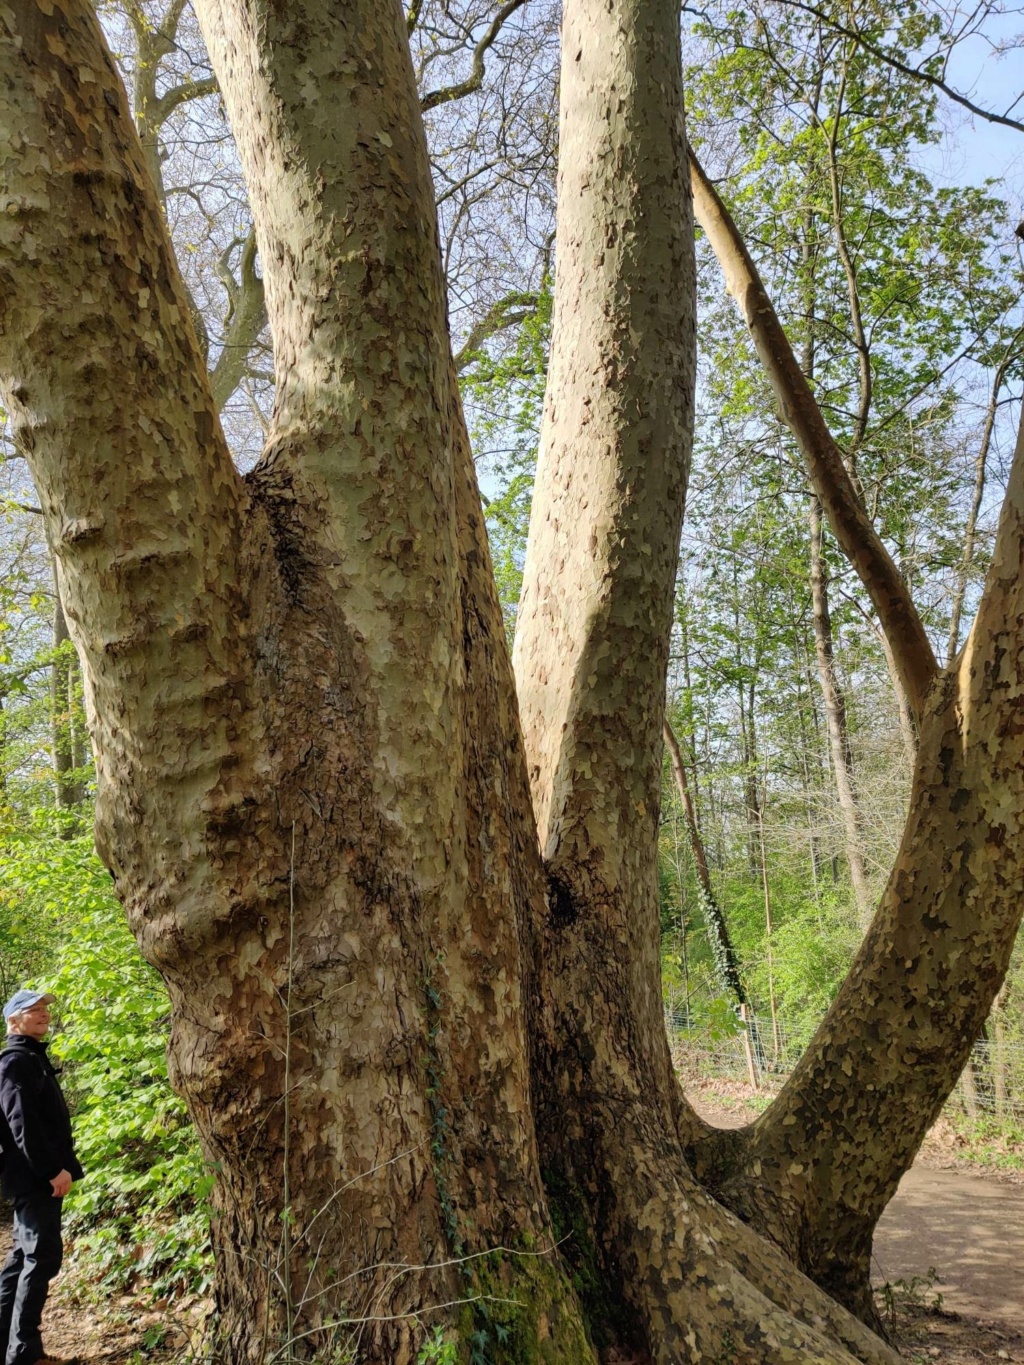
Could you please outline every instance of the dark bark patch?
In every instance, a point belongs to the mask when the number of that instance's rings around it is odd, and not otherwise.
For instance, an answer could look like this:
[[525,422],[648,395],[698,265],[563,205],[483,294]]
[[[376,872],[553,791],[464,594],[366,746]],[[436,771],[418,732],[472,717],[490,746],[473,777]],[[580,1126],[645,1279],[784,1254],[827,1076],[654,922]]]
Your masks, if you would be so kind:
[[560,930],[568,928],[576,924],[579,918],[579,910],[568,882],[557,873],[548,871],[548,916],[551,927]]
[[288,601],[292,606],[301,604],[304,584],[311,567],[303,524],[303,513],[290,471],[265,463],[245,477],[252,499],[266,514],[280,577]]
[[942,771],[942,779],[944,784],[948,783],[955,754],[953,748],[948,746],[941,747],[939,755],[939,761]]

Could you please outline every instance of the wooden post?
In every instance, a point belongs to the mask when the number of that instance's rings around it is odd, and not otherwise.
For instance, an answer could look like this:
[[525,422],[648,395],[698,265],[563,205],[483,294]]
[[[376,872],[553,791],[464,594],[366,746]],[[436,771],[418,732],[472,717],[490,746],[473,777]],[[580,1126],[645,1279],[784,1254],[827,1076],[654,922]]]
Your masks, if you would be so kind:
[[759,1089],[759,1080],[751,1043],[751,1039],[747,1016],[747,1005],[742,1003],[739,1007],[739,1016],[743,1026],[743,1043],[746,1059],[749,1079],[752,1086],[755,1091]]

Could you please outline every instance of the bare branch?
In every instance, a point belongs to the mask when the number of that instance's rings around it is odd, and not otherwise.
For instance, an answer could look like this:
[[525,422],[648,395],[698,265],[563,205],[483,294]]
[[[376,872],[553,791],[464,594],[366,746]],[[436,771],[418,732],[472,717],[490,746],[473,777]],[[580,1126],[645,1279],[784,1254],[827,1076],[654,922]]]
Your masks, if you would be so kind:
[[149,112],[149,120],[152,126],[157,127],[164,123],[173,111],[182,104],[217,92],[218,87],[216,79],[212,76],[205,78],[186,82],[167,91],[156,101]]
[[247,371],[249,354],[267,322],[267,313],[263,282],[256,270],[257,250],[255,231],[251,229],[243,245],[238,280],[232,274],[228,258],[232,248],[228,248],[219,261],[217,272],[228,294],[229,305],[226,317],[227,329],[217,361],[210,374],[210,383],[217,409],[221,413]]
[[420,101],[422,111],[426,112],[440,105],[456,101],[480,89],[485,75],[485,55],[496,40],[506,21],[524,4],[526,0],[506,0],[474,50],[472,72],[467,79],[452,86],[441,88],[426,94]]
[[732,219],[691,149],[690,163],[695,213],[722,267],[728,289],[739,304],[785,420],[790,427],[805,459],[811,483],[827,512],[838,542],[858,573],[874,605],[891,646],[915,718],[920,719],[924,701],[938,668],[932,648],[906,585],[865,510],[844,463],[843,456],[824,419],[777,316],[756,267]]
[[536,307],[539,296],[535,291],[514,293],[492,304],[483,317],[474,325],[462,346],[453,357],[457,374],[461,373],[484,342],[501,331],[525,321]]

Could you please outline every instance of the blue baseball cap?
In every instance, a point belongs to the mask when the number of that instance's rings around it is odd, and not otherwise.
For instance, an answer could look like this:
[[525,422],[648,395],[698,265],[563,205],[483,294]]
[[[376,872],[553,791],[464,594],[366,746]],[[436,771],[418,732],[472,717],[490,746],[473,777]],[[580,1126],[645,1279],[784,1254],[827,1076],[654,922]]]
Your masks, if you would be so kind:
[[3,1016],[6,1022],[14,1015],[24,1011],[43,1001],[48,1002],[52,1001],[55,997],[47,993],[25,989],[21,989],[14,994],[3,1007]]

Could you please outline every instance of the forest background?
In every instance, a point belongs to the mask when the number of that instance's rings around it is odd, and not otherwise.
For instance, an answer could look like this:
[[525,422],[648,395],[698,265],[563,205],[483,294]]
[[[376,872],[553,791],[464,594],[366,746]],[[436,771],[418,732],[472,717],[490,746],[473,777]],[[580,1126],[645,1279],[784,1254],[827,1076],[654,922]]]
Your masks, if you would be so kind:
[[[952,660],[965,637],[989,557],[1024,386],[1024,271],[1018,237],[1024,145],[1013,77],[1020,63],[1016,13],[1006,6],[771,0],[738,9],[723,4],[683,8],[690,138],[738,223],[872,518],[919,603],[938,658]],[[709,244],[698,234],[699,362],[697,435],[682,550],[671,664],[660,865],[664,977],[669,1024],[694,1049],[740,1030],[740,1009],[759,1018],[758,1063],[769,1079],[818,1022],[845,975],[896,854],[917,739],[870,602],[829,533]],[[143,1282],[160,1296],[197,1287],[206,1273],[204,1172],[183,1106],[168,1086],[164,1056],[169,1015],[164,987],[139,956],[91,841],[92,769],[76,658],[57,598],[33,491],[3,426],[0,658],[0,991],[31,979],[59,996],[63,1057],[88,1179],[70,1202],[76,1244],[105,1283]],[[508,633],[514,634],[547,361],[553,255],[558,10],[544,0],[424,0],[407,14],[434,168],[457,366],[474,442]],[[234,150],[198,30],[184,0],[101,7],[175,243],[229,442],[242,469],[257,458],[273,402],[272,368],[254,237]],[[1007,1131],[1024,1096],[1024,1070],[1013,1063],[1024,1040],[1024,968],[1019,947],[987,1027],[1001,1066],[971,1079],[975,1103],[988,1092]]]

